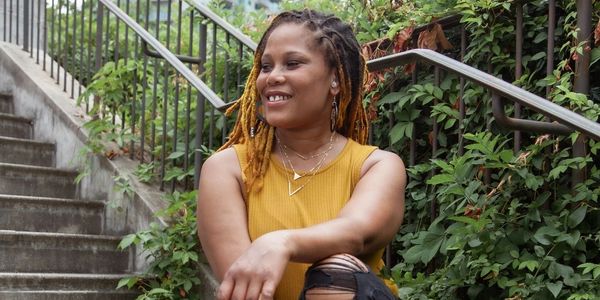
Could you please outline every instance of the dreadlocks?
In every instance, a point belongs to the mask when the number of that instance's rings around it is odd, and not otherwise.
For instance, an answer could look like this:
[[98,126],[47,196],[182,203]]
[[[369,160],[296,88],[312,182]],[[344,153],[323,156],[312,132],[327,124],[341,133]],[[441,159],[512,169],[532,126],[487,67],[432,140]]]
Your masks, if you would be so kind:
[[360,47],[350,26],[344,23],[338,18],[331,15],[327,15],[311,10],[306,9],[301,11],[290,11],[279,14],[272,22],[261,39],[255,52],[253,66],[247,80],[243,94],[238,101],[227,110],[226,114],[231,115],[234,111],[239,110],[234,128],[230,134],[228,140],[219,150],[227,148],[234,144],[245,144],[247,148],[247,167],[242,171],[245,177],[247,193],[253,189],[260,190],[263,184],[262,179],[267,169],[273,144],[275,128],[263,121],[258,114],[257,107],[260,103],[260,96],[256,86],[256,81],[261,68],[262,55],[271,32],[279,26],[288,23],[302,24],[315,34],[317,46],[324,50],[326,59],[330,66],[336,70],[340,86],[339,99],[339,113],[334,127],[337,132],[362,144],[366,144],[368,133],[368,118],[362,103],[364,81],[366,70],[366,63],[361,54]]

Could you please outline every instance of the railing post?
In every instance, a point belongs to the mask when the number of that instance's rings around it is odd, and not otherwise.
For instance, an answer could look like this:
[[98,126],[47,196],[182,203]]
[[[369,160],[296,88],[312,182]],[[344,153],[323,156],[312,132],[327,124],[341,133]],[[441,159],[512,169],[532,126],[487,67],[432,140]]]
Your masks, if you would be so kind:
[[[592,0],[577,0],[577,27],[579,30],[577,33],[577,45],[581,44],[581,42],[585,42],[582,53],[580,53],[576,62],[574,88],[574,92],[589,95],[589,72],[591,57],[590,40],[592,29],[591,18],[592,20]],[[580,135],[573,146],[573,157],[586,157],[586,139],[584,136]],[[586,174],[586,168],[579,170],[573,170],[572,175],[572,187],[574,187],[585,180]]]
[[29,51],[29,30],[30,23],[29,25],[30,19],[29,13],[30,9],[30,0],[24,0],[23,7],[24,12],[23,13],[23,50],[25,51]]
[[[200,176],[200,172],[202,165],[202,154],[200,150],[203,143],[204,121],[205,109],[205,97],[201,94],[199,94],[197,99],[196,112],[195,144],[195,151],[194,162],[195,166],[194,183],[194,188],[197,189],[198,187]],[[202,62],[199,66],[198,74],[202,74],[202,80],[206,79],[204,62],[206,61],[207,53],[207,25],[201,22],[200,29],[200,38],[199,42],[200,58]]]
[[[515,58],[515,81],[519,80],[522,75],[523,41],[523,5],[522,1],[516,1],[516,27],[515,31],[516,35]],[[514,142],[513,149],[514,153],[518,153],[521,149],[521,132],[515,129],[514,134]],[[514,118],[521,118],[521,105],[515,102],[514,109]]]
[[[98,2],[98,6],[96,12],[96,22],[95,51],[95,71],[97,71],[101,68],[102,64],[102,44],[103,40],[102,40],[104,12],[104,7],[102,3]],[[100,101],[99,97],[95,96],[93,102],[94,108],[101,104],[98,102]]]

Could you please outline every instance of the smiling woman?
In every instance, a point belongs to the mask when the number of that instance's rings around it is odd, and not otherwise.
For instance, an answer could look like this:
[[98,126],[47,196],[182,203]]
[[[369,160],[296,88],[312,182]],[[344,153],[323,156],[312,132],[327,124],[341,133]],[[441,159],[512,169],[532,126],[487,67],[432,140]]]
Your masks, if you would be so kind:
[[366,114],[362,104],[362,87],[365,69],[365,62],[351,28],[335,17],[309,10],[280,13],[274,20],[260,41],[244,93],[230,111],[239,110],[236,124],[226,145],[206,161],[202,169],[198,198],[198,233],[210,265],[220,281],[219,299],[395,299],[377,275],[383,266],[381,258],[384,246],[392,239],[401,224],[404,211],[405,167],[397,155],[365,145],[368,129]]
[[308,32],[304,25],[289,23],[280,26],[272,32],[266,44],[265,50],[261,58],[261,69],[256,81],[256,86],[265,109],[264,112],[267,123],[276,128],[287,129],[315,127],[329,127],[331,105],[330,96],[339,93],[335,69],[326,62],[322,49],[314,46],[315,42],[313,34]]

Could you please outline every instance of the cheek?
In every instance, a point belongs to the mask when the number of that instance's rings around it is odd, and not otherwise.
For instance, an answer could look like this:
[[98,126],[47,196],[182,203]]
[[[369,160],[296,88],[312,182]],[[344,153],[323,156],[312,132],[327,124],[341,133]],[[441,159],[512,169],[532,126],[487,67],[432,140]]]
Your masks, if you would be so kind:
[[265,76],[261,73],[260,73],[257,78],[255,84],[258,91],[260,93],[265,86],[266,82],[266,76]]

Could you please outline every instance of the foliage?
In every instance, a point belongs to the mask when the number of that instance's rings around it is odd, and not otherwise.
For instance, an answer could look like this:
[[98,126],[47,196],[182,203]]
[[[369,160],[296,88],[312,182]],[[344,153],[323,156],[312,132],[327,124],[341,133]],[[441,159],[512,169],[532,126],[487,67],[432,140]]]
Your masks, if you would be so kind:
[[[513,134],[496,125],[491,118],[491,104],[488,92],[467,82],[462,98],[465,108],[464,121],[459,121],[460,82],[453,74],[441,74],[437,86],[433,69],[426,66],[417,71],[417,85],[404,76],[405,69],[398,68],[378,77],[379,83],[372,87],[367,100],[376,105],[380,115],[374,122],[374,143],[398,153],[405,158],[410,157],[412,141],[416,164],[408,169],[410,180],[407,190],[407,211],[405,224],[398,235],[394,245],[401,259],[392,269],[392,277],[399,287],[401,299],[581,299],[598,297],[597,278],[592,274],[598,259],[598,210],[597,195],[600,181],[595,150],[583,158],[571,158],[570,150],[577,135],[556,138],[545,135],[524,135],[521,150],[513,152]],[[503,1],[457,1],[456,7],[462,14],[461,22],[467,30],[469,41],[464,58],[469,64],[506,79],[511,77],[517,85],[544,96],[546,85],[550,87],[550,97],[556,103],[578,110],[591,120],[596,120],[600,114],[598,104],[572,89],[574,62],[581,47],[574,42],[574,1],[562,2],[560,8],[564,13],[558,23],[564,26],[557,31],[556,68],[551,76],[544,76],[546,37],[544,28],[547,22],[545,1],[536,1],[525,5],[523,74],[518,78],[514,77],[515,3]],[[587,168],[588,180],[570,189],[570,172]],[[542,120],[542,116],[525,110],[523,117]],[[590,141],[588,146],[593,149],[597,143]],[[434,143],[438,145],[437,152],[431,151]],[[433,124],[439,128],[435,137]],[[446,55],[455,55],[451,49]]]
[[200,299],[195,289],[200,283],[198,272],[201,259],[198,249],[199,243],[196,231],[196,218],[195,214],[196,200],[196,191],[183,193],[175,192],[165,197],[169,204],[168,208],[157,215],[170,221],[168,226],[163,226],[153,222],[149,229],[125,236],[119,244],[119,249],[125,249],[134,245],[140,245],[147,254],[146,258],[150,263],[148,270],[142,275],[125,278],[120,281],[117,288],[125,287],[132,288],[136,287],[144,293],[137,298],[138,300],[149,299]]
[[[365,100],[371,112],[373,145],[399,154],[409,165],[405,222],[392,246],[397,256],[389,274],[398,286],[400,299],[596,299],[600,293],[600,230],[598,196],[600,192],[600,173],[597,153],[600,143],[586,140],[589,152],[585,157],[572,157],[572,147],[579,134],[562,137],[524,133],[516,151],[514,133],[499,126],[492,118],[489,92],[468,81],[462,87],[460,77],[426,66],[408,65],[369,75]],[[493,0],[418,1],[283,1],[282,9],[313,8],[334,13],[354,26],[365,53],[373,57],[402,51],[415,45],[435,49],[584,115],[595,122],[600,115],[600,76],[591,76],[590,93],[574,92],[575,64],[584,50],[592,53],[590,72],[597,75],[600,70],[598,45],[585,45],[576,43],[576,0],[558,1],[558,17],[553,54],[554,71],[546,75],[547,1],[537,0],[524,3],[524,44],[521,75],[516,74],[515,44],[516,2]],[[104,106],[92,106],[100,118],[85,125],[93,133],[88,152],[102,153],[101,140],[116,141],[125,153],[130,142],[154,146],[135,155],[154,158],[153,162],[140,165],[136,174],[141,181],[153,182],[163,155],[168,163],[164,179],[184,182],[191,177],[194,155],[185,148],[194,137],[195,119],[188,126],[181,116],[196,117],[196,103],[187,103],[177,93],[190,87],[186,82],[154,60],[125,62],[116,59],[99,70],[83,99],[99,97]],[[127,236],[122,243],[122,248],[135,244],[144,246],[153,262],[147,276],[124,279],[119,286],[140,284],[145,292],[141,299],[180,299],[194,296],[196,264],[199,260],[193,215],[193,196],[176,192],[171,197],[172,226],[164,227],[153,225],[149,230]],[[215,51],[216,60],[206,62],[201,78],[221,96],[238,94],[240,86],[232,86],[225,92],[225,79],[239,67],[245,75],[251,66],[252,56],[248,51],[238,60],[236,44],[222,44]],[[248,14],[225,6],[224,2],[212,2],[211,8],[257,41],[269,21],[268,12],[259,11]],[[466,51],[461,59],[458,47],[460,28],[431,26],[415,34],[419,26],[457,12],[461,13],[460,23],[468,35]],[[112,40],[107,57],[126,52],[123,29],[111,24],[109,30]],[[204,129],[226,130],[232,123],[209,109],[204,112]],[[163,24],[150,24],[149,29],[165,44],[177,34],[176,28]],[[143,133],[118,130],[121,123],[113,121],[112,106],[121,112],[115,119],[128,125],[140,121],[143,112],[147,123]],[[202,156],[210,155],[223,139],[218,133],[203,138]],[[160,112],[166,106],[165,114],[157,113],[135,101],[146,94],[158,97],[156,110]],[[585,169],[588,179],[572,187],[571,172]],[[526,109],[521,112],[523,119],[544,120],[544,116]],[[78,57],[77,52],[68,47],[56,52],[56,57]],[[167,86],[166,96],[152,94],[153,84]],[[202,22],[183,17],[184,36],[189,25],[200,26]],[[183,44],[181,53],[198,53],[198,46]],[[185,139],[177,130],[183,128],[192,134]],[[594,12],[600,12],[600,2],[594,1]],[[594,22],[600,22],[598,14],[593,13]],[[167,73],[166,80],[154,76]],[[209,77],[209,70],[215,70],[217,75]],[[225,61],[233,64],[226,72]],[[225,35],[219,31],[216,38],[223,39]],[[511,115],[516,109],[507,107]]]

